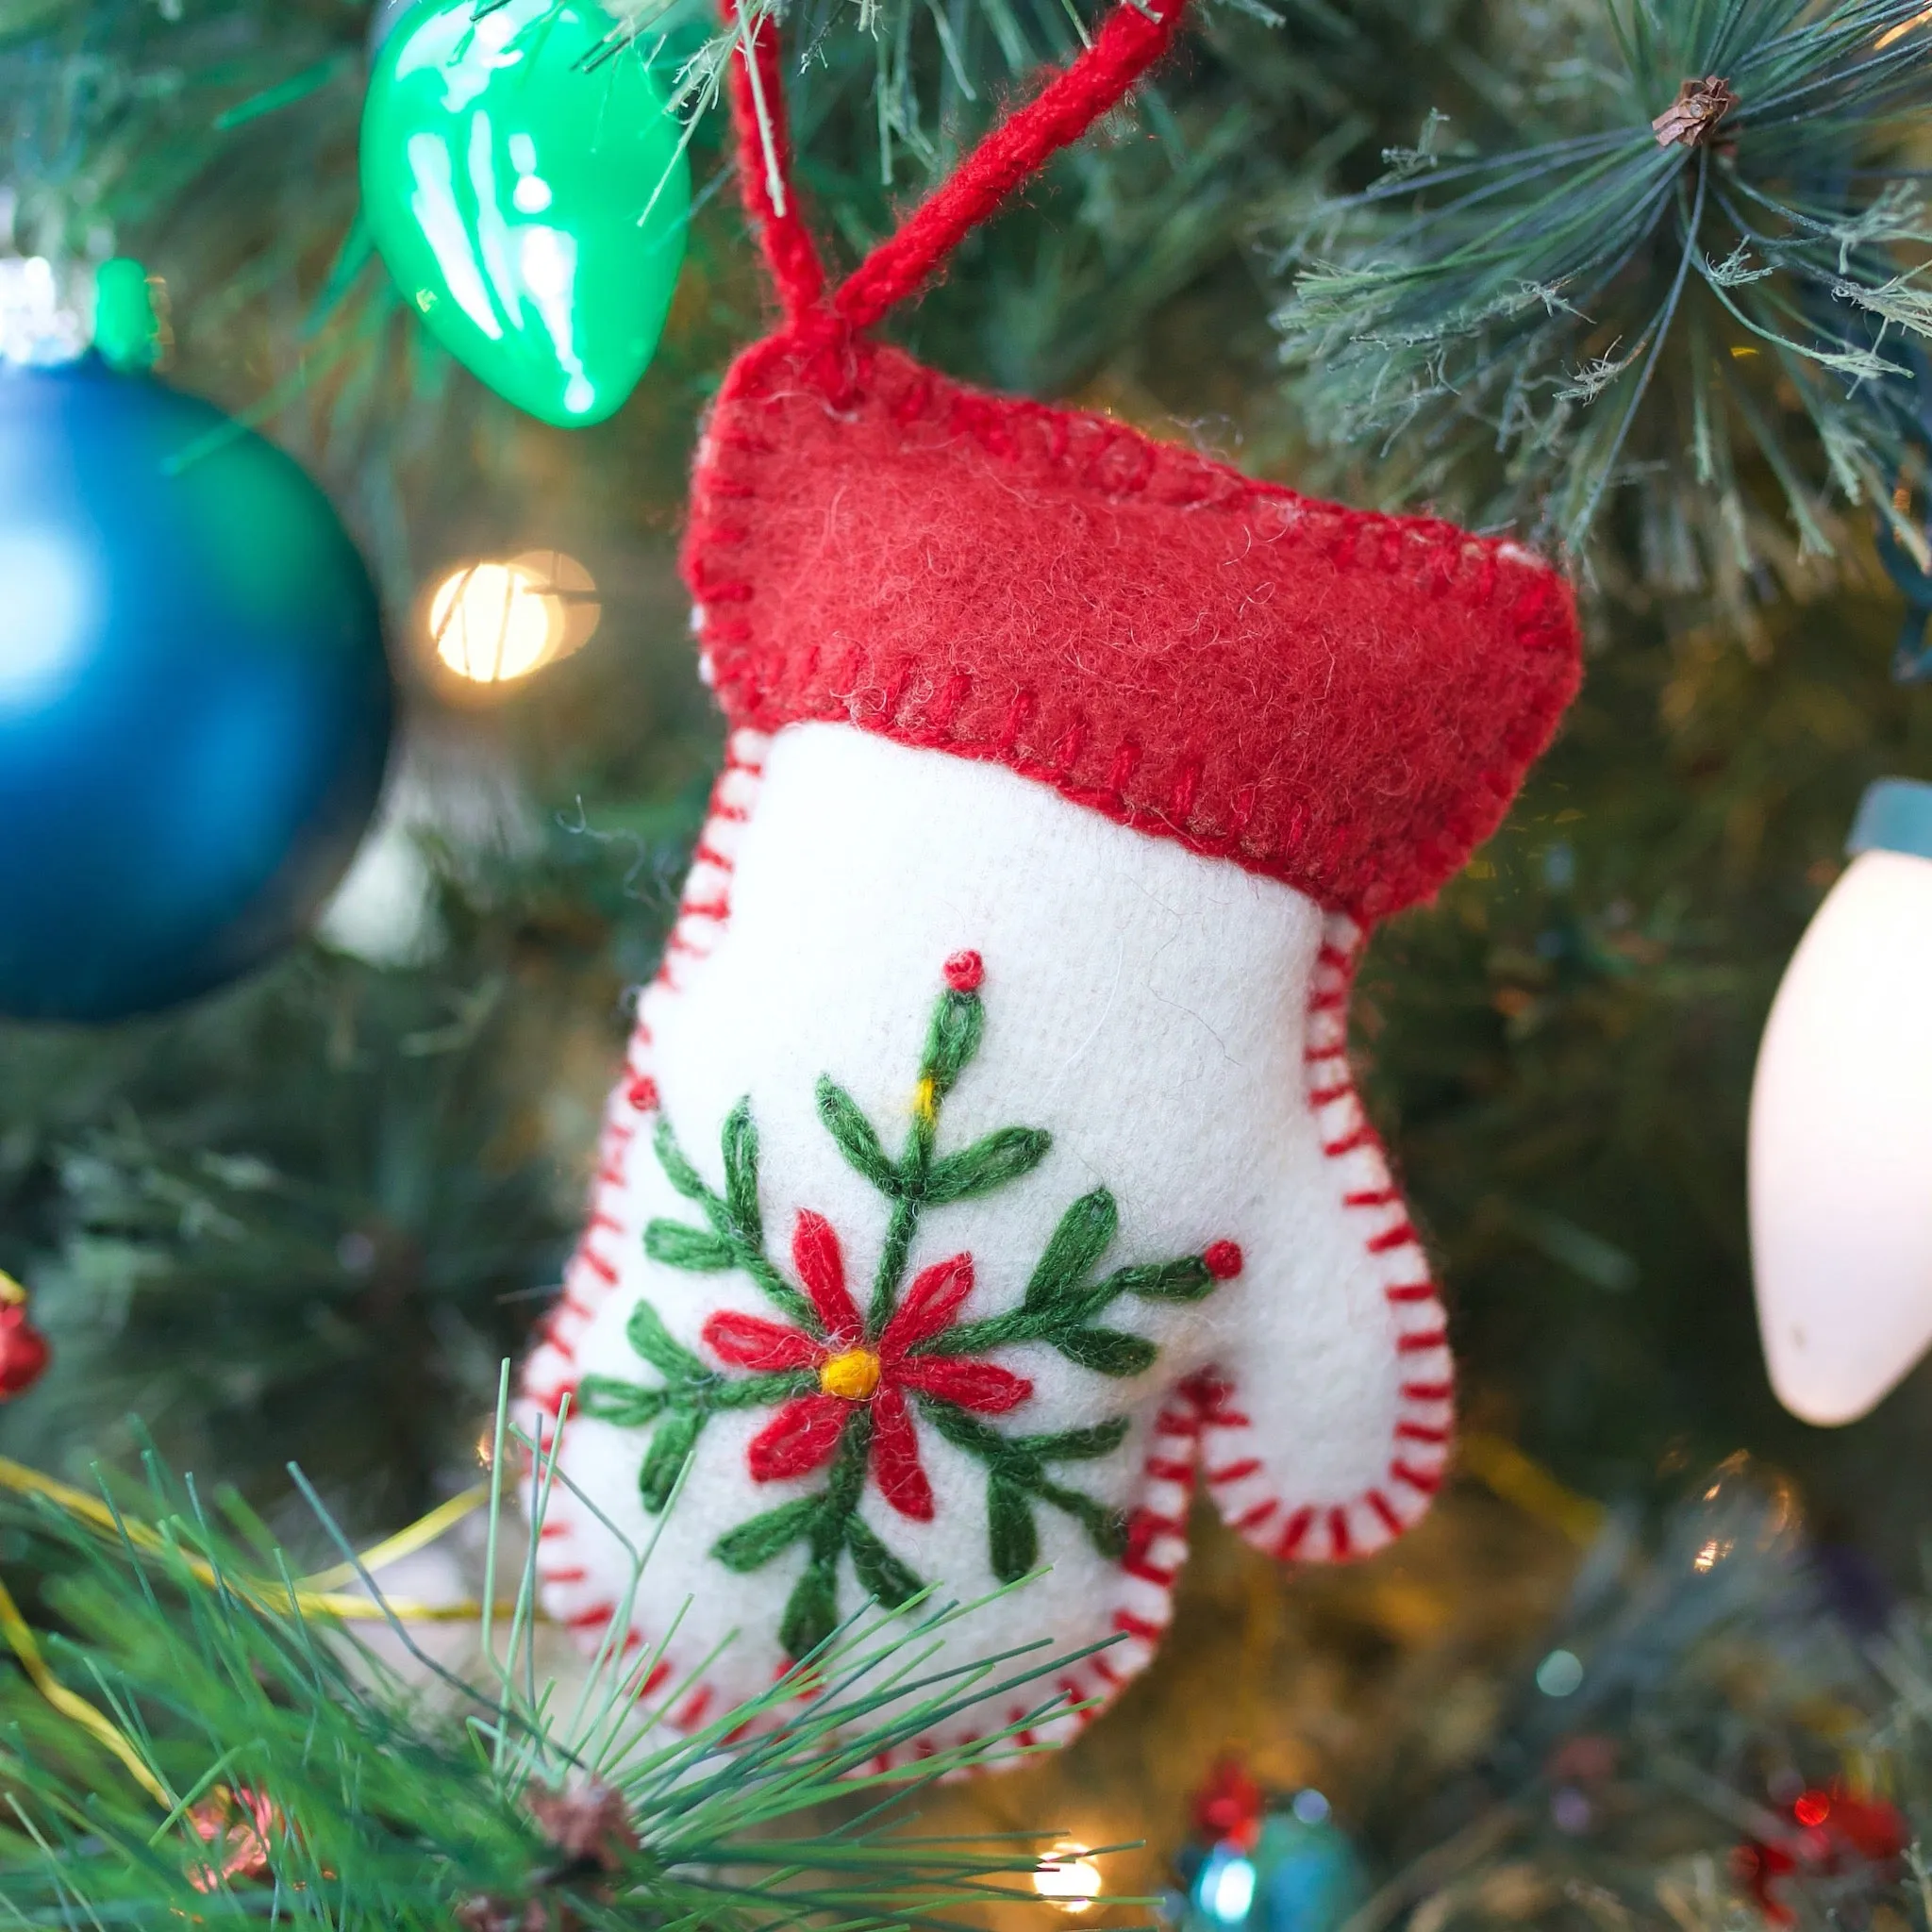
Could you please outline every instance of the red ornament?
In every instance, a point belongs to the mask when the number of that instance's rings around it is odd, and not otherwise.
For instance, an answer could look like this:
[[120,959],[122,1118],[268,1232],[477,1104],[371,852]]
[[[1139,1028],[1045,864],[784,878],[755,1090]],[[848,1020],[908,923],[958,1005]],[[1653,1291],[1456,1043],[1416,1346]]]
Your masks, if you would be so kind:
[[9,1400],[26,1391],[40,1379],[52,1358],[49,1344],[29,1318],[25,1291],[0,1272],[0,1401]]
[[1219,1760],[1208,1781],[1195,1798],[1194,1818],[1197,1828],[1216,1843],[1227,1843],[1243,1852],[1251,1850],[1258,1840],[1265,1808],[1264,1793],[1239,1759],[1229,1757]]
[[1901,1856],[1910,1840],[1910,1832],[1897,1808],[1882,1800],[1864,1800],[1834,1790],[1829,1796],[1829,1811],[1823,1824],[1840,1857],[1849,1854],[1874,1863],[1885,1863]]
[[190,1884],[198,1891],[212,1891],[226,1881],[257,1882],[268,1877],[273,1840],[286,1827],[279,1808],[264,1794],[246,1787],[217,1787],[212,1794],[189,1807],[188,1822],[203,1843],[211,1847],[221,1863],[193,1865],[189,1872]]
[[1218,1280],[1231,1279],[1241,1274],[1243,1264],[1242,1252],[1239,1245],[1229,1241],[1222,1240],[1209,1244],[1201,1257],[1211,1276]]
[[1772,1926],[1791,1924],[1797,1916],[1776,1889],[1790,1875],[1840,1875],[1870,1866],[1875,1878],[1890,1879],[1892,1866],[1911,1838],[1900,1813],[1884,1800],[1857,1798],[1836,1788],[1806,1790],[1790,1806],[1795,1830],[1776,1842],[1746,1841],[1732,1853],[1732,1872]]

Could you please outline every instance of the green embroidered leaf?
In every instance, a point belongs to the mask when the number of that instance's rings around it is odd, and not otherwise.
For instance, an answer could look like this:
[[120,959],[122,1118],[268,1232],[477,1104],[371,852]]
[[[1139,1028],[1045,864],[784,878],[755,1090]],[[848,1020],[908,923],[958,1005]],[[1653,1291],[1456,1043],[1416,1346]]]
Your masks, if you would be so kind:
[[708,1410],[722,1410],[770,1406],[794,1395],[808,1392],[819,1387],[816,1371],[803,1370],[772,1373],[738,1378],[711,1376],[701,1389],[693,1391],[693,1396]]
[[644,1235],[644,1250],[651,1258],[670,1267],[694,1272],[719,1272],[738,1266],[738,1255],[732,1243],[719,1235],[658,1218],[647,1224]]
[[639,1473],[639,1490],[645,1508],[653,1514],[662,1512],[685,1463],[693,1449],[707,1416],[694,1409],[671,1414],[654,1433]]
[[990,1192],[1031,1172],[1051,1149],[1051,1136],[1043,1129],[1010,1127],[995,1131],[966,1148],[933,1164],[925,1179],[921,1198],[928,1205],[940,1205]]
[[639,1301],[627,1321],[626,1335],[634,1351],[672,1381],[680,1383],[709,1378],[711,1373],[701,1359],[670,1335],[654,1307],[647,1301]]
[[669,1405],[670,1391],[662,1388],[651,1389],[608,1376],[590,1374],[583,1377],[576,1391],[575,1413],[622,1426],[641,1426],[657,1419]]
[[921,1396],[920,1410],[947,1441],[980,1457],[992,1459],[1008,1452],[1010,1446],[997,1432],[953,1405],[930,1397]]
[[821,1076],[816,1088],[819,1115],[851,1166],[887,1196],[896,1198],[900,1191],[898,1171],[885,1150],[869,1120],[850,1095],[828,1076]]
[[809,1532],[822,1503],[816,1494],[794,1500],[751,1519],[720,1537],[713,1546],[712,1555],[728,1569],[741,1574],[756,1571]]
[[1158,1358],[1157,1345],[1143,1338],[1096,1326],[1071,1328],[1051,1338],[1060,1353],[1076,1366],[1109,1376],[1122,1377],[1141,1374]]
[[891,1551],[860,1518],[854,1514],[847,1524],[846,1541],[860,1586],[887,1608],[896,1608],[920,1593],[925,1585],[908,1565]]
[[803,1573],[789,1598],[780,1626],[780,1641],[788,1656],[796,1661],[807,1657],[830,1637],[837,1625],[836,1554],[828,1557],[814,1557]]
[[1022,1302],[1024,1308],[1041,1308],[1064,1300],[1084,1284],[1097,1260],[1114,1237],[1118,1221],[1117,1205],[1108,1190],[1100,1188],[1075,1201],[1063,1214],[1037,1265]]
[[1120,1446],[1129,1429],[1128,1420],[1123,1416],[1096,1424],[1055,1434],[1013,1438],[1011,1447],[1041,1460],[1092,1459],[1108,1455]]
[[1034,1492],[1043,1501],[1074,1517],[1088,1534],[1088,1541],[1104,1557],[1116,1562],[1126,1555],[1126,1515],[1075,1490],[1067,1490],[1056,1482],[1042,1482]]
[[931,1080],[936,1097],[943,1097],[976,1054],[983,1035],[984,1016],[982,1002],[975,994],[948,991],[936,1004],[921,1069],[921,1078]]
[[1014,1583],[1037,1568],[1039,1554],[1038,1531],[1024,1491],[994,1474],[989,1482],[988,1498],[990,1562],[995,1576],[1002,1584]]
[[724,1122],[722,1138],[726,1180],[725,1199],[728,1212],[742,1240],[753,1248],[762,1247],[764,1238],[758,1197],[758,1136],[752,1118],[750,1098],[746,1096],[738,1103]]
[[683,1154],[668,1118],[661,1118],[654,1138],[654,1149],[659,1163],[675,1190],[686,1198],[708,1203],[712,1198],[709,1189]]
[[1077,1491],[1047,1480],[1035,1486],[1035,1494],[1078,1520],[1098,1554],[1114,1560],[1124,1555],[1128,1545],[1128,1521],[1124,1514]]
[[1123,1292],[1130,1292],[1142,1299],[1185,1302],[1200,1300],[1217,1286],[1217,1280],[1202,1258],[1196,1255],[1163,1263],[1141,1264],[1119,1269],[1099,1285],[1109,1300]]

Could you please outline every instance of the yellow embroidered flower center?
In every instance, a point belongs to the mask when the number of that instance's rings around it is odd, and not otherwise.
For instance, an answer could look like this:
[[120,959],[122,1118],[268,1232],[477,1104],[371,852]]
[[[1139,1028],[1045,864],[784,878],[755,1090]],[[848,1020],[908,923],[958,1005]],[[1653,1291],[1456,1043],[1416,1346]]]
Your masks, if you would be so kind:
[[853,1402],[865,1400],[874,1392],[880,1378],[879,1357],[866,1348],[854,1348],[830,1357],[820,1368],[820,1386],[824,1392]]

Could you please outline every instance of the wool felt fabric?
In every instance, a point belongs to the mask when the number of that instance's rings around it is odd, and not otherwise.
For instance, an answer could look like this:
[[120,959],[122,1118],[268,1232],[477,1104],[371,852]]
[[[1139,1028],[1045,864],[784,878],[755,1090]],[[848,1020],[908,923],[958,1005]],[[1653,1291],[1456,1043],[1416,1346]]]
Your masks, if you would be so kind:
[[[642,997],[628,1074],[613,1100],[593,1220],[525,1391],[551,1414],[573,1397],[539,1560],[551,1612],[596,1636],[629,1596],[629,1641],[641,1654],[672,1631],[660,1688],[674,1714],[699,1723],[773,1680],[810,1551],[794,1541],[746,1570],[719,1557],[747,1523],[827,1491],[826,1464],[769,1432],[800,1391],[854,1420],[900,1373],[888,1358],[869,1402],[824,1393],[849,1336],[810,1330],[743,1266],[677,1267],[665,1228],[711,1229],[658,1151],[664,1125],[714,1197],[729,1191],[728,1124],[741,1107],[758,1135],[756,1208],[779,1284],[815,1304],[830,1264],[862,1311],[891,1235],[891,1206],[826,1124],[827,1075],[896,1158],[921,1108],[921,1048],[951,962],[972,955],[983,1034],[938,1113],[941,1159],[1015,1128],[1042,1131],[1048,1145],[1008,1184],[926,1206],[902,1268],[901,1312],[936,1270],[930,1301],[960,1294],[917,1363],[970,1364],[904,1389],[919,1474],[912,1492],[874,1435],[857,1515],[874,1541],[942,1599],[974,1600],[1002,1581],[988,1457],[956,1438],[986,1429],[1018,1441],[1109,1437],[1103,1451],[1047,1462],[1043,1478],[1120,1523],[1112,1541],[1076,1507],[1027,1494],[1041,1576],[947,1636],[956,1660],[1042,1638],[1056,1654],[1121,1640],[1066,1674],[1071,1701],[1100,1699],[1147,1660],[1167,1621],[1188,1497],[1197,1477],[1246,1537],[1280,1556],[1365,1556],[1421,1515],[1441,1476],[1452,1416],[1450,1358],[1428,1270],[1348,1078],[1341,1008],[1360,928],[1291,889],[1113,824],[992,763],[950,758],[840,724],[800,724],[768,740],[738,733],[664,975]],[[984,1347],[972,1331],[1021,1309],[1071,1209],[1105,1189],[1113,1224],[1081,1278],[1195,1260],[1173,1294],[1124,1292],[1079,1325],[1139,1341],[1119,1362],[1053,1332]],[[734,1390],[788,1370],[804,1384],[705,1415],[680,1498],[660,1516],[641,1481],[657,1435],[678,1421],[650,1403],[680,1372],[639,1307],[691,1362]],[[834,1577],[837,1613],[860,1610],[869,1594],[848,1550]],[[1011,1700],[958,1717],[943,1742],[1009,1719]],[[629,1552],[658,1539],[634,1598]]]
[[855,341],[831,365],[814,346],[780,341],[740,360],[722,393],[697,474],[686,560],[718,695],[731,722],[768,733],[803,720],[841,720],[911,744],[1003,763],[1111,818],[1297,887],[1323,905],[1377,918],[1431,894],[1495,827],[1575,688],[1578,659],[1572,603],[1562,581],[1526,554],[1432,522],[1368,516],[1273,489],[1109,421],[984,395],[943,380],[892,349]]
[[786,321],[733,365],[700,447],[685,557],[705,660],[732,731],[677,920],[608,1112],[589,1224],[524,1378],[526,1415],[558,1457],[538,1565],[551,1613],[635,1657],[650,1707],[687,1726],[710,1723],[870,1603],[885,1617],[924,1587],[959,1601],[1031,1577],[943,1640],[956,1661],[1041,1640],[1057,1655],[1114,1640],[1029,1697],[986,1698],[938,1725],[924,1748],[1017,1723],[1031,1740],[1068,1736],[1151,1656],[1164,1630],[1197,1481],[1242,1535],[1283,1559],[1364,1557],[1417,1520],[1441,1478],[1454,1410],[1445,1322],[1425,1258],[1349,1074],[1347,990],[1372,919],[1429,894],[1495,824],[1576,684],[1579,649],[1567,589],[1528,554],[1430,522],[1373,517],[1304,500],[1108,421],[970,391],[865,339],[862,328],[939,268],[953,240],[1120,94],[1170,41],[1179,8],[1120,8],[1078,62],[1011,116],[846,284],[831,292],[789,180],[774,27],[761,22],[733,72],[742,179]]

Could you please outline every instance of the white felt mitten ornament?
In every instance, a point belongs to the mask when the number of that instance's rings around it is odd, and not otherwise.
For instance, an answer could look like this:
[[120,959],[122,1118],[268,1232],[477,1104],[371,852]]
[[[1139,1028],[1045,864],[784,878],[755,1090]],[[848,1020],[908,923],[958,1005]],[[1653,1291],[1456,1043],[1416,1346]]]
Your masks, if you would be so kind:
[[[1370,922],[1429,894],[1494,827],[1576,685],[1579,648],[1567,588],[1533,557],[1437,523],[1364,515],[1301,498],[1105,420],[964,390],[866,335],[1008,190],[1119,98],[1173,37],[1178,4],[1121,7],[1082,58],[1013,116],[842,287],[829,292],[776,153],[758,147],[781,81],[768,19],[734,76],[745,189],[788,318],[729,372],[700,451],[686,558],[710,675],[733,730],[662,973],[647,992],[606,1129],[591,1219],[524,1384],[540,1413],[571,1406],[540,1561],[550,1611],[599,1637],[631,1584],[630,1545],[658,1541],[629,1620],[634,1646],[671,1637],[661,1673],[687,1724],[758,1691],[870,1601],[893,1607],[930,1584],[943,1602],[1033,1578],[946,1638],[962,1658],[1041,1641],[1063,1655],[1118,1639],[1064,1671],[1060,1736],[1149,1659],[1165,1627],[1195,1481],[1245,1538],[1283,1558],[1346,1559],[1379,1548],[1425,1510],[1448,1455],[1453,1373],[1430,1271],[1349,1076],[1348,987]],[[945,1744],[1014,1719],[1012,1697],[958,1714],[925,1741]]]

